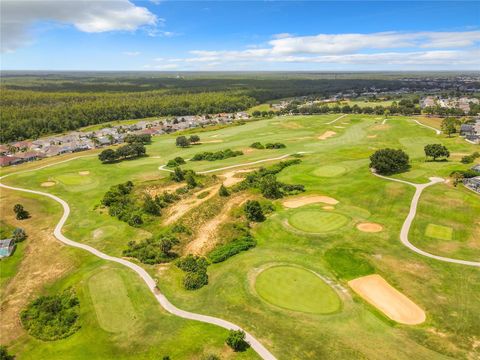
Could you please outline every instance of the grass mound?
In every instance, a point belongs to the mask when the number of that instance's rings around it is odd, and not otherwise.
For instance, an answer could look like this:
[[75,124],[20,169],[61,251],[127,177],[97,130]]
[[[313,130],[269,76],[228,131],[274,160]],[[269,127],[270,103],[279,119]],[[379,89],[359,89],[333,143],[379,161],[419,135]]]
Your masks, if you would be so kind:
[[51,296],[41,296],[29,304],[21,313],[21,321],[23,326],[29,334],[39,339],[47,341],[56,340],[68,337],[77,331],[79,327],[77,321],[79,314],[79,301],[74,291],[70,289],[60,294]]
[[302,231],[312,233],[319,233],[333,231],[345,225],[349,219],[344,215],[333,212],[329,212],[313,209],[301,210],[294,213],[289,217],[289,224],[295,228]]
[[264,300],[274,305],[290,310],[309,313],[320,314],[326,314],[334,312],[340,308],[341,302],[338,296],[323,280],[313,273],[305,269],[291,266],[276,266],[263,271],[256,277],[255,288],[260,297]]

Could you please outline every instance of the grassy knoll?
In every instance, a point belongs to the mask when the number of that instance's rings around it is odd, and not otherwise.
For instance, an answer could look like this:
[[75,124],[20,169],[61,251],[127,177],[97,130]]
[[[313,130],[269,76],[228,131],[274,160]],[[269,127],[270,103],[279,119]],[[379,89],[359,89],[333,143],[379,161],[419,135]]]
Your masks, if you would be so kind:
[[290,310],[318,314],[327,314],[337,311],[340,307],[340,300],[336,293],[321,279],[313,273],[305,269],[289,266],[275,266],[262,271],[257,277],[255,281],[255,288],[260,297],[272,304]]
[[[246,150],[253,141],[286,143],[287,148],[276,150],[253,150],[240,157],[211,162],[189,162],[183,167],[200,171],[304,151],[302,163],[285,169],[278,176],[279,181],[305,185],[306,193],[333,197],[339,201],[332,213],[348,216],[351,220],[334,231],[315,234],[296,231],[284,222],[295,212],[315,209],[315,216],[323,211],[321,204],[295,209],[285,209],[277,202],[277,211],[264,222],[253,227],[252,232],[258,243],[256,247],[220,263],[209,266],[209,284],[198,291],[185,291],[182,284],[183,272],[173,266],[147,267],[148,271],[157,276],[159,288],[180,308],[225,318],[244,327],[258,338],[280,359],[374,359],[386,353],[390,359],[433,359],[478,357],[480,349],[472,347],[480,332],[480,325],[477,320],[480,302],[473,294],[480,293],[477,269],[444,263],[422,257],[405,248],[399,241],[399,232],[414,192],[413,187],[371,176],[368,158],[376,149],[388,147],[405,149],[411,157],[411,171],[395,177],[418,183],[426,182],[430,176],[447,176],[454,169],[467,169],[456,156],[445,162],[426,162],[422,148],[428,143],[443,143],[453,153],[472,153],[476,148],[457,137],[448,138],[416,124],[408,117],[390,117],[385,125],[380,116],[350,115],[332,125],[325,124],[339,116],[339,115],[280,117],[201,133],[202,140],[223,140],[182,149],[174,147],[175,135],[158,137],[147,147],[148,157],[116,164],[102,165],[96,157],[84,158],[35,172],[16,175],[6,179],[5,183],[55,193],[70,203],[72,212],[63,233],[73,239],[90,244],[110,254],[119,256],[129,240],[149,237],[147,229],[133,228],[94,208],[110,186],[129,180],[136,182],[156,182],[169,175],[158,170],[158,166],[177,156],[188,158],[199,151]],[[94,353],[112,357],[158,358],[170,349],[172,358],[185,359],[199,357],[207,348],[222,349],[223,330],[185,321],[163,313],[140,281],[127,271],[112,265],[90,260],[60,281],[51,290],[76,283],[83,309],[82,329],[72,337],[56,344],[41,344],[25,336],[16,342],[14,348],[24,358],[39,358],[48,353],[54,359],[71,352],[73,358],[93,357]],[[327,315],[287,311],[267,303],[255,290],[255,279],[258,271],[274,261],[309,269],[345,287],[349,279],[372,273],[378,273],[427,312],[427,321],[419,326],[403,326],[394,323],[350,292],[342,294],[342,309]],[[417,246],[442,255],[478,259],[480,245],[478,235],[478,195],[459,186],[439,184],[425,190],[410,237]],[[99,308],[106,321],[126,303],[129,298],[133,310],[128,311],[129,320],[121,335],[108,333],[101,327],[96,314]],[[124,280],[118,303],[100,307],[92,302],[107,301],[109,289],[101,286],[102,273],[113,269]],[[425,237],[425,230],[429,223],[453,228],[452,241]],[[378,233],[363,233],[356,229],[356,223],[369,221],[381,224],[385,230]],[[86,169],[95,185],[60,181]],[[40,183],[60,177],[58,184],[49,188],[41,188]],[[335,131],[335,135],[325,141],[317,138],[326,131]],[[121,288],[118,277],[111,287]],[[251,350],[239,356],[253,357]],[[333,127],[344,121],[343,128]],[[52,207],[57,215],[60,208]]]

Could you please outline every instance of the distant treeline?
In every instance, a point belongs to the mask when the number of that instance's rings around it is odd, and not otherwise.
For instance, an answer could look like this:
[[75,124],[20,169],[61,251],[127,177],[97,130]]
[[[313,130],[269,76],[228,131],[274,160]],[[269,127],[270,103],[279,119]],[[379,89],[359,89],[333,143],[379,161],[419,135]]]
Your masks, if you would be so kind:
[[249,75],[227,78],[223,77],[213,78],[194,77],[189,79],[162,76],[132,74],[107,76],[58,74],[52,75],[24,76],[11,74],[2,80],[0,95],[0,111],[1,130],[0,139],[2,143],[30,138],[35,138],[48,134],[75,130],[81,127],[112,121],[160,116],[177,116],[238,111],[246,109],[256,104],[276,99],[305,96],[327,97],[340,92],[352,91],[359,92],[367,91],[374,87],[383,91],[393,91],[408,86],[410,90],[421,90],[429,85],[389,78],[359,79],[318,79],[290,78],[280,75],[275,77]]

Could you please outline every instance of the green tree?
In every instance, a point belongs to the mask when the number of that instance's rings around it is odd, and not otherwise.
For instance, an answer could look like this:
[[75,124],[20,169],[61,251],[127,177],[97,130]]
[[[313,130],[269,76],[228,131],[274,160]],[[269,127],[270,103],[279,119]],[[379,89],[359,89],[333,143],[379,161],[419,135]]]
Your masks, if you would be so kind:
[[370,156],[370,168],[374,169],[378,173],[384,175],[388,175],[405,171],[409,168],[409,156],[403,151],[399,149],[398,150],[387,148],[385,149],[377,150],[374,154]]
[[144,200],[143,209],[146,213],[157,216],[161,215],[161,211],[160,207],[156,201],[148,194],[146,194]]
[[8,350],[6,346],[0,345],[0,360],[15,360],[15,356],[8,353]]
[[450,117],[448,117],[443,119],[441,126],[442,131],[449,137],[452,135],[450,134],[456,133],[457,130],[458,120],[455,120],[457,119]]
[[15,204],[13,210],[16,215],[16,219],[19,220],[29,219],[30,215],[28,211],[24,209],[23,205],[19,204]]
[[245,340],[245,332],[241,330],[229,330],[229,334],[226,340],[226,344],[232,348],[235,352],[244,351],[249,347],[249,345]]
[[200,137],[197,135],[191,135],[189,138],[189,142],[192,143],[196,143],[200,142]]
[[188,187],[192,189],[196,187],[198,185],[194,175],[190,172],[185,175],[185,180],[187,184]]
[[222,184],[220,188],[219,189],[219,196],[224,197],[228,197],[230,194],[227,188]]
[[22,228],[15,228],[12,234],[12,238],[14,241],[16,243],[24,241],[27,237],[27,235],[24,229]]
[[245,205],[244,208],[244,212],[248,220],[257,222],[261,222],[265,220],[265,215],[264,217],[263,211],[259,202],[255,200],[248,200]]
[[184,136],[180,136],[176,138],[176,146],[184,148],[189,146],[190,144],[189,140]]
[[262,178],[259,185],[260,191],[261,191],[263,196],[270,199],[277,199],[282,197],[283,195],[281,189],[281,184],[276,180],[276,176],[272,174],[268,174],[263,177]]
[[440,144],[427,144],[424,148],[424,150],[426,157],[432,157],[434,162],[438,158],[443,157],[447,158],[451,155],[450,154],[449,150],[444,146]]
[[185,176],[183,171],[179,166],[175,167],[172,173],[170,173],[170,177],[173,181],[178,182],[185,180]]
[[115,151],[111,149],[105,149],[107,150],[103,150],[98,156],[99,160],[104,163],[112,162],[116,160],[117,158]]

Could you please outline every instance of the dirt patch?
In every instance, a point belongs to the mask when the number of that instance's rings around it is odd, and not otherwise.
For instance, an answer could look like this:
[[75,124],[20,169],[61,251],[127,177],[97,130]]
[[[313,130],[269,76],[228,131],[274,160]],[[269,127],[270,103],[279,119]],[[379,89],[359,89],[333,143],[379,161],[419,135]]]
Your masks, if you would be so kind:
[[299,129],[303,128],[303,126],[295,122],[285,122],[281,123],[281,126],[290,129]]
[[179,183],[175,183],[170,185],[156,186],[149,187],[145,189],[145,192],[151,196],[154,197],[157,195],[163,194],[163,192],[174,192],[178,189],[184,186],[185,186],[185,184]]
[[334,210],[334,206],[327,205],[329,206],[323,206],[322,209],[327,210]]
[[[166,218],[164,224],[167,225],[174,223],[189,211],[197,207],[204,202],[208,200],[217,194],[219,189],[220,185],[215,185],[208,188],[203,189],[193,194],[187,198],[183,199],[169,207],[167,211]],[[200,198],[197,197],[199,194],[204,192],[210,192],[207,196]]]
[[335,199],[331,197],[325,196],[316,195],[312,195],[310,196],[306,196],[289,199],[285,200],[283,203],[284,206],[288,208],[297,208],[306,205],[316,203],[324,203],[330,205],[334,205],[338,204],[338,200]]
[[[46,285],[50,284],[72,269],[74,265],[70,255],[63,251],[64,246],[52,236],[55,219],[44,212],[37,211],[40,207],[33,201],[19,196],[8,190],[3,189],[1,198],[3,219],[11,225],[24,228],[28,236],[23,256],[16,274],[3,286],[0,307],[1,318],[0,325],[0,340],[1,344],[7,344],[25,333],[20,323],[20,312],[32,299],[40,294]],[[32,218],[21,221],[16,220],[11,211],[5,211],[5,205],[18,202],[28,205]]]
[[240,150],[244,153],[242,154],[249,154],[255,151],[255,149],[251,148],[244,148]]
[[363,232],[375,233],[383,230],[383,226],[379,224],[375,223],[360,223],[356,225],[357,229]]
[[235,175],[242,173],[246,173],[254,171],[254,169],[245,169],[241,170],[237,170],[228,172],[221,175],[225,180],[223,181],[223,185],[227,187],[232,186],[244,180],[244,178],[240,177],[236,177]]
[[375,130],[388,130],[390,127],[390,125],[386,124],[379,124],[374,126],[370,129]]
[[102,237],[104,233],[102,229],[97,229],[93,231],[93,237],[94,239],[98,239]]
[[56,182],[52,181],[48,181],[41,183],[41,186],[44,187],[51,187],[56,185]]
[[346,128],[343,126],[334,126],[334,128],[342,129]]
[[90,174],[90,171],[81,171],[80,170],[79,175],[84,176],[86,176]]
[[197,144],[215,143],[221,143],[225,141],[221,139],[215,139],[217,140],[212,140],[202,141]]
[[224,223],[228,219],[230,211],[234,208],[239,206],[246,201],[249,196],[244,194],[230,198],[228,202],[223,207],[219,215],[208,221],[200,227],[197,233],[197,237],[192,241],[188,243],[184,250],[185,254],[193,254],[197,255],[206,254],[214,248],[217,242],[217,238],[216,236],[219,226]]
[[417,305],[407,297],[393,287],[379,275],[375,274],[354,279],[348,282],[349,286],[366,301],[378,309],[391,319],[399,323],[410,325],[416,325],[424,322],[426,318],[425,312]]
[[367,138],[375,138],[378,136],[376,135],[368,135]]
[[335,133],[337,132],[331,131],[327,131],[321,135],[316,138],[320,140],[325,140],[337,134]]

